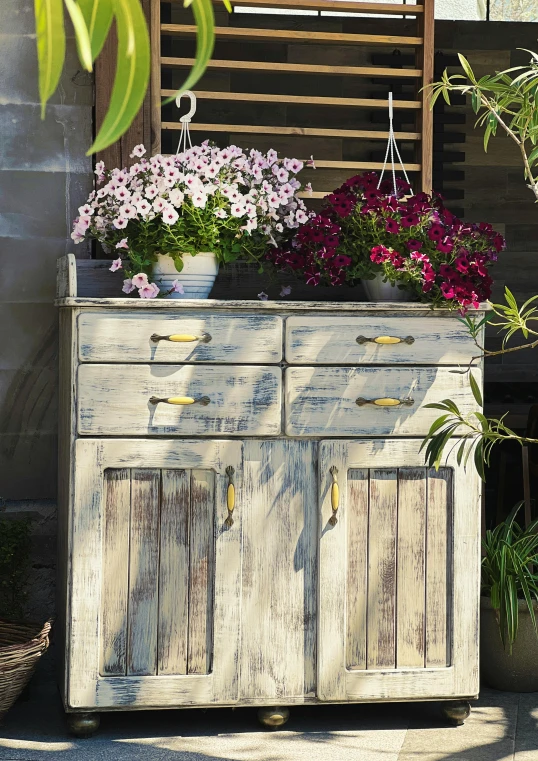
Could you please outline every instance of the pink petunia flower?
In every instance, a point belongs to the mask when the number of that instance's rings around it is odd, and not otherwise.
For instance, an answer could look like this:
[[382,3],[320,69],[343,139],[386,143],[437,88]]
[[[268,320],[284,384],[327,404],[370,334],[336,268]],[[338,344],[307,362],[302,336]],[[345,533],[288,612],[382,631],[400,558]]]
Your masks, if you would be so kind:
[[133,286],[137,288],[141,288],[148,285],[148,276],[144,273],[139,273],[133,276],[132,281]]
[[127,249],[128,251],[128,247],[127,238],[123,238],[123,239],[115,245],[116,249]]
[[131,293],[134,289],[135,291],[135,285],[133,285],[132,279],[125,279],[123,283],[122,291],[125,293]]
[[268,296],[267,294],[262,291],[257,296],[258,299],[262,301],[267,301],[269,297]]
[[113,221],[114,227],[117,229],[123,229],[127,227],[128,221],[129,220],[124,217],[120,217],[114,220]]
[[172,291],[177,293],[184,294],[184,288],[182,284],[176,279],[172,284]]
[[156,298],[159,293],[159,287],[154,283],[149,283],[139,288],[139,294],[140,298],[145,299],[151,299]]
[[145,155],[146,151],[146,150],[143,144],[138,144],[140,145],[135,146],[132,151],[129,158],[133,158],[138,157],[140,158]]
[[280,295],[279,293],[280,298],[283,298],[289,295],[290,295],[292,289],[291,286],[287,285],[283,285],[281,288]]
[[111,267],[108,269],[112,272],[114,272],[121,268],[122,268],[122,262],[121,257],[117,259],[113,260]]

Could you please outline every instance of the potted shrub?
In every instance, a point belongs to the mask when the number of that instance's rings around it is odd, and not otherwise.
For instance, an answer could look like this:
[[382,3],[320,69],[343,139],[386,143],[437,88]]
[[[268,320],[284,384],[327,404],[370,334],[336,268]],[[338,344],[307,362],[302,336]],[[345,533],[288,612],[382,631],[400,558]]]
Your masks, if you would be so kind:
[[154,298],[159,295],[177,298],[207,298],[217,274],[218,266],[241,258],[251,262],[263,262],[268,247],[281,245],[293,230],[309,218],[304,205],[298,195],[301,185],[297,177],[304,163],[296,159],[280,159],[272,149],[265,154],[252,150],[247,154],[235,146],[220,149],[206,141],[175,156],[156,155],[146,160],[143,145],[136,146],[131,157],[140,159],[129,169],[106,171],[102,161],[95,166],[98,188],[91,193],[74,223],[72,238],[76,244],[86,239],[95,239],[116,256],[111,266],[112,271],[122,270],[125,276],[122,290],[126,293],[137,291],[141,298]]
[[489,224],[471,224],[460,221],[444,206],[440,197],[424,194],[410,195],[410,185],[402,180],[380,182],[378,174],[372,172],[350,178],[339,188],[325,198],[322,211],[300,227],[288,245],[269,252],[268,257],[277,267],[301,274],[310,285],[354,285],[361,280],[370,301],[416,300],[465,309],[478,304],[490,296],[492,281],[487,269],[503,248],[504,240]]
[[524,692],[529,691],[538,691],[538,657],[532,658],[532,653],[537,654],[538,571],[538,521],[534,521],[525,528],[521,528],[516,519],[522,503],[518,503],[511,512],[507,519],[492,531],[487,531],[483,544],[481,618],[481,662],[482,674],[488,685],[501,690]]

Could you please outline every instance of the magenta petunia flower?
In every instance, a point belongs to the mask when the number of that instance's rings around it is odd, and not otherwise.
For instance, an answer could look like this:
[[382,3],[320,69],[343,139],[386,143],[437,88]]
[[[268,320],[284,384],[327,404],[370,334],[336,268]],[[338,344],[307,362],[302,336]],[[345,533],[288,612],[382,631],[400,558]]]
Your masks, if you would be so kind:
[[438,241],[442,239],[445,235],[445,231],[443,226],[437,223],[433,223],[427,233],[430,240],[434,241]]
[[400,229],[400,225],[399,224],[396,220],[392,218],[388,218],[386,221],[385,228],[386,231],[392,234],[396,234],[398,233]]
[[416,214],[408,214],[401,217],[400,223],[402,227],[409,228],[418,225],[420,222],[419,216]]
[[446,237],[438,241],[436,247],[439,252],[447,254],[453,250],[453,242],[447,235]]

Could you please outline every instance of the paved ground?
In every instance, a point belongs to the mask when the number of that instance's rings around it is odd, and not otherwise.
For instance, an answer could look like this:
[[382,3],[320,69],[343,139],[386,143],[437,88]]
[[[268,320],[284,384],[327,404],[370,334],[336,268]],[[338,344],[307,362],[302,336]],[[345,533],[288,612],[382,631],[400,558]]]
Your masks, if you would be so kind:
[[258,727],[255,709],[222,709],[104,714],[99,735],[87,740],[72,739],[66,733],[59,698],[51,682],[37,680],[27,702],[19,702],[12,710],[0,730],[0,761],[123,761],[139,759],[148,761],[538,761],[538,694],[511,694],[485,690],[465,725],[457,728],[446,728],[434,704],[397,704],[293,708],[289,722],[281,731],[269,732]]

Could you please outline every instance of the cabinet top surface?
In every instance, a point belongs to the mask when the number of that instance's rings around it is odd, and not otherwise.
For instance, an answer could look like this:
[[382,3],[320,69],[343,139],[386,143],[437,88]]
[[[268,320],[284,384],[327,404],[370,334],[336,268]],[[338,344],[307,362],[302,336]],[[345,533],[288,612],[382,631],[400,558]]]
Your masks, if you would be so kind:
[[[456,318],[460,315],[456,311],[440,308],[432,309],[429,304],[405,302],[341,302],[291,301],[221,300],[204,299],[194,300],[180,299],[138,300],[130,298],[101,298],[69,297],[55,300],[56,306],[67,308],[99,308],[157,310],[161,309],[172,310],[215,310],[273,312],[331,312],[418,313],[424,316],[440,316]],[[472,309],[472,314],[479,314],[490,308],[484,302],[477,310]]]

